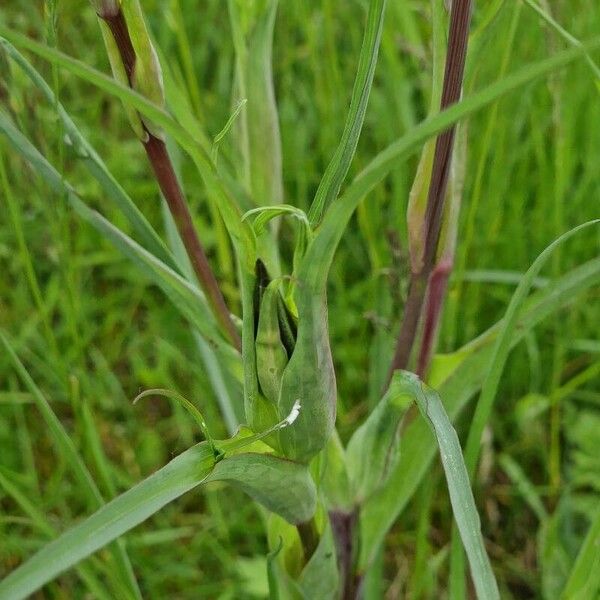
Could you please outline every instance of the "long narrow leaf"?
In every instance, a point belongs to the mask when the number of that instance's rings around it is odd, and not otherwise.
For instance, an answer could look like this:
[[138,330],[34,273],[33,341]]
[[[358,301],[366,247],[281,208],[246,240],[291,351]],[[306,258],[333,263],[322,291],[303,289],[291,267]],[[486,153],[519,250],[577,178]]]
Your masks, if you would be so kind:
[[600,511],[599,509],[591,525],[577,557],[573,568],[561,597],[565,600],[585,600],[593,598],[597,598],[600,587]]
[[337,196],[353,159],[361,132],[364,120],[377,62],[385,14],[386,0],[371,0],[367,20],[351,102],[344,129],[340,142],[332,159],[327,168],[318,188],[313,202],[309,211],[309,220],[313,226],[319,223],[324,212]]
[[[4,469],[0,468],[0,487],[16,503],[32,522],[43,534],[49,538],[53,538],[57,536],[58,532],[51,524],[49,519],[36,505],[29,495],[15,484]],[[90,592],[99,600],[110,600],[111,596],[109,591],[105,589],[106,585],[101,583],[94,569],[89,564],[80,564],[77,569],[80,578],[89,588]]]
[[578,233],[592,226],[600,224],[600,218],[580,225],[563,234],[544,249],[527,271],[520,282],[512,297],[503,319],[500,333],[494,343],[490,365],[472,421],[467,440],[465,452],[465,457],[470,478],[474,474],[479,454],[480,443],[484,428],[489,418],[502,373],[510,351],[521,309],[537,275],[556,248]]
[[[556,248],[581,231],[599,223],[600,219],[583,224],[570,230],[551,243],[536,259],[520,281],[512,297],[503,319],[500,333],[494,345],[489,369],[486,376],[470,427],[465,449],[465,457],[469,478],[473,478],[476,468],[479,455],[481,438],[485,427],[491,415],[493,404],[504,368],[510,352],[520,310],[533,284],[534,280],[543,266]],[[459,566],[462,561],[462,551],[455,538],[452,544],[451,550],[453,564],[457,565],[454,577],[458,580],[464,568]]]
[[[4,334],[0,330],[0,340],[17,373],[31,394],[57,448],[69,465],[79,483],[81,490],[87,497],[89,506],[96,508],[104,505],[104,500],[93,478],[78,453],[76,447],[44,396],[31,377]],[[139,599],[141,596],[123,542],[119,542],[111,549],[122,579],[129,585],[131,595]]]
[[148,277],[163,290],[183,316],[196,326],[205,338],[226,357],[236,362],[238,355],[218,331],[214,319],[200,290],[126,235],[96,211],[91,209],[81,201],[73,189],[52,166],[12,123],[4,113],[0,110],[0,132],[4,133],[13,145],[55,191],[66,194],[67,199],[77,214],[88,222],[140,268],[141,272]]
[[481,526],[459,440],[437,392],[421,383],[415,375],[404,371],[401,376],[412,390],[414,398],[422,415],[427,421],[437,441],[446,478],[455,520],[469,561],[471,573],[475,586],[478,599],[483,600],[494,600],[500,598],[497,585],[485,547],[481,531]]
[[214,464],[214,456],[207,443],[202,443],[181,454],[158,472],[104,506],[90,517],[66,532],[42,549],[29,560],[0,582],[0,600],[19,600],[27,597],[59,574],[125,533],[146,519],[168,503],[201,483],[210,473]]
[[188,152],[202,176],[207,189],[220,213],[242,257],[248,254],[248,267],[253,268],[254,262],[252,251],[254,244],[254,238],[248,226],[240,222],[241,211],[227,177],[220,176],[209,154],[187,129],[175,121],[169,113],[132,89],[121,84],[111,77],[102,73],[82,62],[46,45],[39,43],[0,24],[0,35],[16,46],[26,49],[114,96],[134,108],[150,121],[170,135]]
[[311,276],[321,280],[330,267],[336,248],[351,217],[361,200],[378,185],[398,162],[405,159],[418,150],[426,140],[445,130],[453,124],[492,103],[504,96],[538,79],[566,66],[584,55],[584,51],[590,52],[600,47],[600,37],[593,40],[579,48],[575,48],[558,53],[552,57],[529,64],[503,79],[494,83],[420,123],[377,155],[355,179],[342,196],[332,204],[321,224],[316,236],[307,253],[305,262],[319,266],[313,269]]
[[[561,52],[552,57],[527,65],[516,72],[478,92],[414,127],[406,134],[377,155],[353,182],[344,195],[334,202],[320,228],[318,239],[311,247],[310,258],[323,257],[319,261],[322,265],[320,270],[328,269],[344,229],[358,204],[390,171],[398,161],[417,151],[424,142],[464,118],[512,91],[568,65],[582,56],[600,47],[600,37],[578,47]],[[245,238],[249,244],[248,231],[240,229],[235,221],[239,211],[233,205],[226,190],[219,185],[217,176],[207,165],[211,160],[186,129],[178,124],[167,112],[158,107],[141,95],[81,62],[0,25],[0,34],[17,46],[25,48],[47,60],[64,68],[79,77],[130,104],[146,117],[165,129],[191,154],[206,180],[206,185],[210,188],[219,187],[225,204],[219,205],[231,234],[238,239]]]
[[258,434],[248,435],[244,432],[231,439],[217,442],[218,457],[208,442],[202,442],[185,451],[158,471],[115,499],[44,547],[30,559],[7,576],[0,584],[0,600],[20,600],[28,596],[61,573],[138,525],[167,504],[205,481],[227,481],[236,485],[273,511],[277,511],[292,522],[299,522],[311,518],[316,506],[316,491],[308,469],[305,465],[258,452],[240,453],[245,447],[256,451],[256,445],[265,437],[292,424],[296,418],[301,407],[295,406],[291,414],[268,430]]
[[[367,502],[361,513],[360,525],[361,535],[361,545],[359,563],[360,571],[368,568],[389,529],[412,497],[433,459],[435,450],[425,424],[416,420],[404,432],[402,440],[403,455],[415,457],[412,461],[401,462],[391,475],[384,489]],[[583,292],[600,283],[600,259],[594,259],[565,275],[538,292],[528,301],[518,321],[518,325],[511,340],[511,348],[517,344],[539,323],[557,310],[574,302]],[[462,349],[466,357],[449,376],[437,388],[444,399],[446,410],[452,420],[456,419],[469,400],[480,388],[490,364],[494,344],[501,326],[500,322]]]
[[172,256],[156,232],[125,191],[111,174],[103,161],[90,144],[81,133],[47,83],[26,58],[21,54],[7,41],[0,38],[0,45],[12,60],[18,65],[55,109],[62,122],[70,144],[72,144],[76,153],[89,171],[98,181],[107,195],[128,220],[134,230],[139,236],[142,243],[151,252],[172,268],[177,268]]

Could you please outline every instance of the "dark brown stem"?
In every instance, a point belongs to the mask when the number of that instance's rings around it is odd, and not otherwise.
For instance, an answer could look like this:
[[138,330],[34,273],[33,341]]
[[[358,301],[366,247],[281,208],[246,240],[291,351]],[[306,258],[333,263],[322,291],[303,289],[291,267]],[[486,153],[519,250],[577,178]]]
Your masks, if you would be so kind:
[[236,348],[241,350],[241,341],[238,333],[231,319],[230,314],[218,284],[196,232],[188,206],[175,174],[165,143],[160,139],[149,133],[149,139],[143,144],[162,192],[166,200],[196,275],[217,318]]
[[[165,144],[162,140],[147,131],[148,140],[142,142],[161,190],[172,215],[196,276],[219,323],[237,350],[241,350],[241,339],[232,321],[231,316],[196,231],[188,205],[176,175]],[[123,13],[120,9],[115,15],[100,15],[109,27],[117,45],[128,79],[131,86],[136,57]]]
[[[427,286],[435,263],[442,222],[443,208],[450,169],[456,125],[452,127],[437,137],[425,216],[425,235],[423,265],[418,273],[412,273],[404,315],[386,385],[386,389],[395,370],[407,369],[417,333],[419,321],[422,313]],[[453,0],[450,19],[450,28],[441,103],[441,111],[459,101],[463,80],[471,12],[471,0]]]
[[355,555],[355,530],[358,518],[358,509],[349,513],[337,511],[333,511],[329,513],[330,522],[335,543],[341,584],[341,600],[356,600],[359,588],[360,578],[356,577],[354,569]]

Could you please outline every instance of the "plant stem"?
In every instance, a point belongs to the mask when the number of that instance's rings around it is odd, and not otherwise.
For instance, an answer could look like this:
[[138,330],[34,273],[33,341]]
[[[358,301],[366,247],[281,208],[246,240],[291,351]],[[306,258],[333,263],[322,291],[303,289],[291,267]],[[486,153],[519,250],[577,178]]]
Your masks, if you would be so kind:
[[[453,126],[437,137],[425,216],[425,240],[422,264],[419,270],[411,273],[407,302],[386,384],[386,390],[396,369],[407,369],[417,333],[419,322],[423,310],[427,287],[434,267],[442,223],[443,210],[450,169],[456,126]],[[449,37],[440,109],[444,110],[460,99],[463,80],[471,13],[471,0],[453,0],[451,9]]]
[[417,333],[418,326],[428,283],[429,273],[423,271],[419,273],[411,273],[407,298],[402,322],[396,344],[395,352],[389,372],[385,387],[388,387],[395,370],[407,368],[414,343]]
[[[206,254],[195,229],[189,207],[178,180],[164,141],[152,134],[146,129],[148,139],[142,142],[159,185],[172,215],[196,276],[219,323],[236,349],[241,351],[241,339],[234,325],[217,281],[208,261]],[[131,85],[136,58],[125,18],[121,10],[114,15],[99,15],[109,27],[117,45],[127,76]]]
[[433,351],[437,335],[438,326],[444,302],[449,276],[452,270],[453,264],[452,260],[443,260],[438,263],[430,276],[425,307],[424,323],[422,336],[417,363],[417,374],[422,380],[427,372]]
[[195,273],[198,278],[218,320],[237,349],[241,349],[241,341],[231,319],[230,314],[215,277],[194,227],[189,209],[180,187],[167,151],[166,144],[160,139],[149,133],[149,140],[143,143],[146,152],[183,242]]
[[360,577],[356,575],[354,568],[355,554],[355,531],[358,518],[358,509],[349,513],[338,511],[333,511],[329,513],[330,522],[335,543],[340,575],[340,591],[342,600],[353,600],[357,597],[361,581]]

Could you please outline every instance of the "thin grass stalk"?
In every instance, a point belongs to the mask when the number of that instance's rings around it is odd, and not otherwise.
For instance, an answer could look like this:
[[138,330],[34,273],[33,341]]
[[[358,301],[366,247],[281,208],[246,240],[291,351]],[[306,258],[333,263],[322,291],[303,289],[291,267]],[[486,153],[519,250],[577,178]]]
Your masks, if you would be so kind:
[[[218,283],[208,261],[206,254],[195,229],[189,207],[179,182],[164,141],[152,132],[143,124],[147,139],[141,140],[161,190],[166,200],[179,232],[197,278],[219,323],[236,349],[241,350],[241,339],[234,324]],[[136,56],[126,21],[119,6],[115,12],[111,11],[102,12],[98,15],[109,28],[115,41],[130,84],[133,88],[133,75],[136,63]]]

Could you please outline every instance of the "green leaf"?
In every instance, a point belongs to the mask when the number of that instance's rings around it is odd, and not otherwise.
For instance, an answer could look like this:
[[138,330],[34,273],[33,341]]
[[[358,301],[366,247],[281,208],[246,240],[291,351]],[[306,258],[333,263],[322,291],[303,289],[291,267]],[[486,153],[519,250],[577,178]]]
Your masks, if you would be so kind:
[[334,429],[324,451],[320,456],[319,475],[320,488],[326,500],[326,505],[328,510],[334,510],[340,512],[350,513],[353,508],[353,498],[347,464],[346,453],[342,445],[338,432]]
[[97,212],[91,209],[72,193],[68,197],[69,202],[79,216],[88,222],[108,240],[124,255],[140,268],[140,272],[161,288],[177,309],[188,321],[194,325],[203,336],[228,364],[230,369],[234,374],[237,370],[236,364],[239,360],[239,354],[222,335],[216,325],[212,312],[208,309],[204,295],[199,288],[185,279],[139,245]]
[[481,526],[459,440],[437,392],[422,383],[416,375],[408,372],[401,372],[401,380],[407,393],[411,393],[422,415],[426,419],[434,434],[439,447],[440,455],[445,474],[454,515],[469,562],[471,573],[478,597],[482,600],[499,599],[500,597],[497,585],[485,547],[481,531]]
[[[224,459],[216,457],[209,443],[203,442],[184,452],[155,473],[102,507],[96,512],[64,533],[44,547],[0,582],[0,599],[20,600],[28,596],[61,573],[138,525],[167,504],[207,480],[226,480],[235,484],[272,510],[282,511],[286,517],[297,518],[312,514],[316,500],[314,484],[305,466],[271,456],[256,453],[242,454],[243,449],[269,448],[259,441],[276,431],[292,424],[298,412],[293,412],[283,420],[266,431],[256,434],[241,430],[235,438],[215,443]],[[262,490],[257,473],[267,482]]]
[[[561,26],[551,15],[535,2],[532,0],[522,0],[539,15],[543,20],[572,46],[581,48],[583,46],[581,42]],[[587,63],[596,80],[596,85],[600,84],[600,68],[594,61],[589,53],[584,48],[584,55]]]
[[[46,536],[50,538],[56,537],[58,533],[51,524],[49,517],[42,512],[35,503],[39,498],[32,499],[30,494],[19,488],[12,479],[7,470],[0,467],[0,487],[8,497],[12,499],[34,524],[36,528]],[[92,594],[99,600],[111,600],[112,596],[110,591],[107,587],[106,582],[102,583],[97,575],[90,565],[82,564],[78,566],[77,571],[80,578],[87,586]],[[96,565],[99,570],[101,565]]]
[[309,219],[312,226],[318,225],[324,212],[337,197],[354,156],[364,121],[366,111],[376,66],[384,20],[386,0],[370,0],[366,26],[349,110],[340,142],[332,159],[327,168],[318,188],[314,199],[309,211]]
[[465,451],[466,463],[471,478],[476,468],[482,433],[490,416],[493,404],[504,367],[513,344],[520,312],[523,305],[536,277],[555,249],[578,233],[594,225],[600,224],[600,218],[580,225],[565,233],[551,243],[536,259],[521,280],[512,297],[501,324],[501,329],[493,347],[490,364],[470,427]]
[[194,285],[187,281],[160,260],[130,238],[97,212],[91,209],[81,201],[73,189],[56,170],[22,134],[17,130],[4,113],[0,110],[0,131],[4,133],[13,145],[55,191],[66,195],[68,201],[77,214],[88,222],[140,268],[141,272],[161,288],[185,318],[195,325],[202,334],[228,363],[234,373],[236,371],[235,364],[239,359],[239,355],[222,336],[208,307],[202,292]]
[[196,330],[193,335],[204,369],[216,398],[228,433],[232,436],[243,420],[243,405],[240,399],[243,395],[241,385],[243,378],[241,361],[236,361],[236,372],[229,373],[224,370],[218,359],[218,355],[210,344]]
[[273,575],[277,576],[285,573],[293,577],[299,576],[305,564],[304,548],[297,527],[291,524],[278,515],[270,514],[267,523],[267,535],[269,548],[274,552],[281,546],[281,550],[275,559],[271,561],[271,568]]
[[300,587],[304,593],[305,599],[332,599],[337,597],[340,583],[336,557],[336,551],[331,528],[328,521],[326,527],[322,534],[317,548],[300,575],[298,582]]
[[237,124],[237,144],[244,162],[243,167],[245,183],[255,203],[263,205],[280,204],[283,200],[282,155],[279,120],[273,80],[272,61],[273,33],[279,0],[264,0],[253,2],[230,0],[228,5],[236,57],[236,82],[235,95],[248,101]]
[[564,600],[585,600],[597,597],[600,587],[600,510],[598,510],[577,556],[576,560],[565,587],[561,595]]
[[[129,86],[129,80],[125,66],[122,60],[118,46],[108,24],[103,20],[99,18],[98,22],[113,76],[115,80],[124,85]],[[145,129],[139,113],[131,106],[131,105],[124,103],[125,112],[133,131],[140,141],[147,142],[149,138],[148,132]]]
[[[472,420],[465,448],[465,459],[469,476],[473,478],[476,468],[479,455],[482,434],[491,414],[494,401],[503,371],[511,349],[520,310],[535,280],[541,269],[556,248],[579,232],[593,225],[600,223],[599,219],[581,225],[570,230],[551,243],[536,259],[520,281],[512,297],[503,319],[500,332],[493,348],[490,364]],[[458,582],[461,566],[461,548],[455,540],[451,548],[452,561],[456,565],[454,577]]]
[[[135,67],[130,76],[130,83],[133,88],[149,99],[156,105],[162,107],[165,102],[163,81],[160,63],[146,25],[141,5],[139,0],[128,0],[121,4],[121,10],[126,22],[126,26],[129,34],[135,57]],[[161,129],[151,120],[142,118],[145,128],[154,135],[162,139],[164,135]]]
[[412,389],[406,387],[404,379],[400,376],[395,375],[388,390],[364,423],[355,431],[350,440],[346,452],[346,459],[353,497],[357,503],[361,504],[375,492],[384,485],[400,459],[400,425],[407,409],[413,403]]
[[278,304],[280,297],[277,279],[270,282],[264,290],[261,298],[256,337],[256,352],[257,374],[262,393],[274,405],[278,402],[282,375],[288,362],[288,355],[281,338],[278,314]]
[[[363,508],[360,519],[361,543],[359,562],[359,570],[364,571],[372,561],[387,532],[412,497],[433,459],[434,453],[431,436],[423,422],[415,421],[403,431],[402,444],[403,452],[414,460],[399,463],[385,487],[368,501]],[[600,259],[594,259],[570,272],[541,290],[529,299],[517,323],[517,327],[511,339],[511,348],[519,343],[537,324],[560,308],[572,303],[586,290],[600,282]],[[490,364],[494,343],[502,324],[497,324],[461,350],[465,358],[445,380],[439,383],[438,391],[444,399],[446,409],[451,419],[455,419],[470,399],[480,388]]]
[[283,547],[283,541],[282,537],[279,537],[279,544],[274,550],[267,555],[267,572],[269,596],[269,600],[280,600],[279,588],[279,584],[277,579],[276,560]]
[[180,455],[156,473],[102,507],[97,512],[65,532],[44,547],[0,582],[0,600],[19,600],[27,597],[61,573],[133,528],[170,502],[204,481],[211,471],[214,463],[214,457],[207,443],[203,442]]
[[169,113],[129,87],[79,61],[43,44],[39,43],[0,24],[0,35],[18,47],[25,48],[48,61],[61,67],[76,76],[129,104],[151,123],[161,128],[175,139],[190,156],[200,172],[212,201],[217,206],[240,255],[241,259],[247,258],[245,268],[253,268],[254,260],[252,253],[255,243],[254,237],[248,227],[244,227],[240,220],[241,213],[235,195],[230,188],[228,178],[219,176],[207,150],[202,143],[197,141],[193,134],[174,120]]
[[[412,272],[418,273],[422,268],[425,239],[425,217],[436,143],[436,138],[430,138],[423,147],[415,175],[409,194],[407,209],[408,241],[409,253]],[[439,113],[443,86],[447,38],[447,12],[445,6],[439,0],[431,0],[433,64],[432,69],[432,90],[428,117]],[[449,189],[451,189],[454,178],[454,169],[450,169],[449,178]],[[445,213],[447,211],[450,198],[446,198]],[[443,245],[440,236],[439,248]],[[451,192],[446,195],[452,197]],[[445,217],[443,223],[448,222]]]
[[100,157],[81,133],[62,105],[57,99],[52,90],[27,59],[5,40],[0,37],[0,45],[7,54],[23,71],[43,94],[47,101],[56,111],[62,123],[69,142],[73,146],[74,152],[100,184],[108,197],[127,219],[143,245],[153,254],[172,268],[176,268],[173,257],[159,236],[125,191],[111,174]]
[[310,229],[308,218],[304,211],[294,206],[283,204],[278,205],[258,207],[248,211],[242,216],[242,220],[246,220],[251,216],[257,215],[253,222],[253,227],[257,236],[264,233],[267,223],[278,216],[289,215],[294,217],[306,228]]
[[563,51],[549,58],[527,65],[503,79],[494,83],[418,124],[376,156],[354,180],[342,196],[332,203],[317,232],[315,239],[308,249],[305,262],[316,265],[313,269],[313,278],[317,280],[323,279],[328,272],[338,244],[351,217],[361,200],[379,184],[400,160],[404,160],[417,151],[430,138],[440,133],[459,121],[494,102],[503,96],[559,69],[563,68],[583,56],[584,50],[590,52],[600,46],[600,38],[595,38],[582,47]]
[[129,104],[144,116],[163,128],[171,135],[185,148],[198,147],[193,135],[175,121],[167,111],[136,91],[80,61],[68,56],[57,50],[35,41],[0,24],[0,35],[16,46],[30,51],[44,59],[61,67],[89,83]]
[[466,359],[473,349],[461,350],[446,354],[438,354],[433,357],[429,371],[427,375],[427,383],[432,387],[437,388],[454,373]]
[[331,528],[328,521],[320,536],[318,545],[311,557],[306,561],[297,531],[276,518],[269,521],[269,535],[270,547],[276,549],[282,544],[282,550],[277,559],[271,561],[270,571],[274,583],[270,587],[272,596],[284,600],[330,600],[338,597],[339,581],[339,573],[337,565],[335,546]]
[[295,524],[307,521],[314,515],[316,504],[316,489],[314,483],[306,466],[292,461],[266,454],[245,453],[225,458],[217,464],[208,480],[225,481],[240,489],[271,511],[279,515],[289,522]]
[[329,339],[325,290],[314,291],[300,272],[295,290],[295,300],[298,313],[298,327],[296,341],[292,355],[283,373],[278,406],[280,416],[289,413],[293,405],[298,401],[301,406],[300,414],[294,426],[285,429],[279,433],[279,442],[283,454],[293,460],[308,461],[324,448],[334,428],[337,396],[335,375]]
[[[76,447],[44,396],[33,380],[15,352],[12,345],[0,330],[0,341],[19,376],[32,395],[35,404],[48,428],[51,437],[59,453],[65,460],[72,470],[82,491],[85,495],[89,506],[95,508],[104,506],[104,500],[92,476],[77,451]],[[124,545],[120,542],[110,549],[121,577],[127,584],[132,597],[142,598],[139,590]],[[0,598],[3,598],[3,586],[0,582]]]

